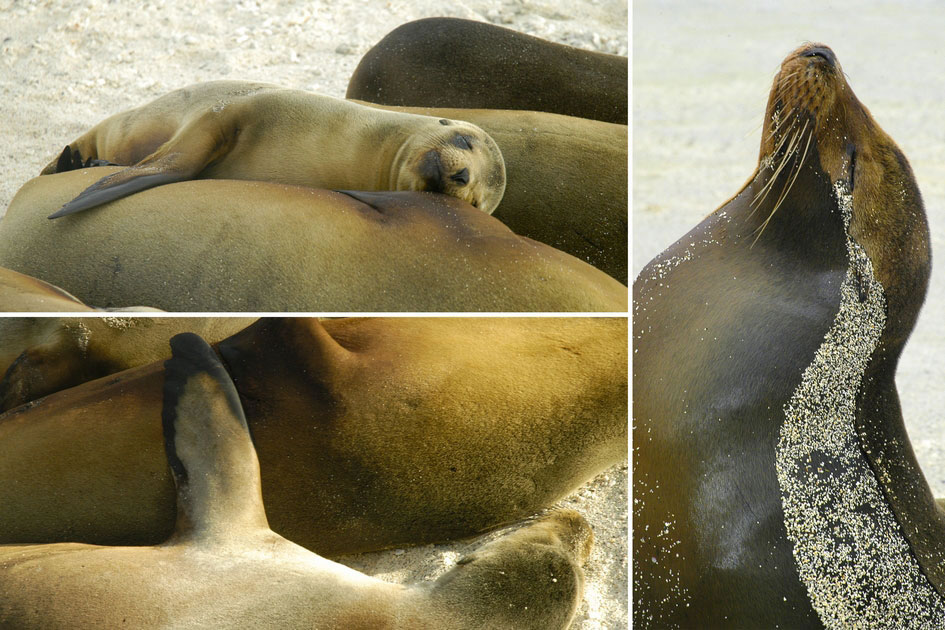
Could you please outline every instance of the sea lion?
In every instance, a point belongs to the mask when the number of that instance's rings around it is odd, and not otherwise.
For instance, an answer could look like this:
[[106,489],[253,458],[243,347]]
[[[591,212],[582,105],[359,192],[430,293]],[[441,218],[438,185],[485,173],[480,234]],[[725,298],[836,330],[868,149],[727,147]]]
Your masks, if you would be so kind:
[[143,317],[111,316],[107,317],[44,317],[38,318],[4,317],[0,321],[0,412],[7,410],[56,391],[135,366],[151,363],[167,356],[169,338],[181,332],[194,332],[214,343],[235,333],[252,323],[254,318],[227,317],[205,318]]
[[262,180],[320,188],[371,190],[405,190],[441,192],[462,199],[490,215],[501,199],[506,184],[502,155],[488,134],[466,122],[380,111],[339,99],[262,83],[235,81],[211,81],[176,90],[145,105],[107,118],[76,140],[42,170],[43,175],[70,170],[96,159],[130,167],[105,176],[48,217],[55,218],[88,209],[152,187],[195,178]]
[[162,545],[151,547],[104,547],[76,544],[0,547],[0,627],[26,629],[132,627],[138,628],[259,627],[343,629],[406,628],[507,628],[562,629],[569,626],[582,596],[583,564],[593,540],[589,525],[576,511],[557,511],[472,553],[435,582],[408,586],[383,582],[318,556],[271,531],[263,503],[260,467],[236,390],[214,352],[197,335],[185,334],[172,338],[173,358],[166,363],[162,415],[165,452],[176,486],[177,518],[173,535]]
[[628,61],[626,57],[595,52],[555,43],[483,22],[452,18],[437,17],[418,20],[397,27],[364,55],[349,82],[346,97],[388,105],[535,110],[622,124],[628,124]]
[[634,284],[634,441],[633,590],[635,627],[936,627],[945,615],[941,600],[945,538],[942,515],[914,458],[903,424],[894,380],[895,366],[925,297],[930,268],[929,235],[921,195],[905,156],[854,95],[832,50],[821,44],[808,44],[789,54],[775,77],[766,111],[758,168],[740,192],[646,266]]
[[495,140],[504,157],[507,180],[505,194],[500,205],[492,215],[517,234],[537,240],[579,258],[610,275],[624,284],[628,283],[627,255],[628,247],[628,126],[550,113],[487,109],[416,108],[384,106],[385,109],[449,118],[460,117],[481,127]]
[[[260,459],[270,522],[277,533],[326,556],[467,537],[528,516],[558,501],[607,468],[626,460],[627,451],[627,327],[626,318],[403,318],[316,320],[265,318],[219,344],[220,354],[238,389]],[[0,543],[77,541],[104,544],[156,544],[171,534],[174,520],[174,487],[162,453],[159,414],[163,366],[152,363],[80,385],[2,414],[0,423]]]
[[88,306],[66,291],[53,285],[33,277],[0,266],[0,311],[7,312],[93,312],[97,309]]
[[50,222],[44,217],[114,167],[100,167],[35,178],[18,192],[0,225],[0,264],[61,286],[84,301],[103,306],[144,303],[171,311],[592,311],[623,312],[627,309],[628,287],[583,262],[550,247],[516,235],[498,221],[454,197],[431,193],[401,192],[334,192],[263,182],[199,180],[158,187],[111,203],[107,212],[95,212]]

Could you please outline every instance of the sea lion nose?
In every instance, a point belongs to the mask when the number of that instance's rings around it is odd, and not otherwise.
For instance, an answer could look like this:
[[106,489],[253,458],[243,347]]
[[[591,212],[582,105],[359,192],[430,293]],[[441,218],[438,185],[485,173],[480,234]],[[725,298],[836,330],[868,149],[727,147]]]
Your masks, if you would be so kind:
[[813,46],[802,53],[802,57],[819,57],[826,61],[831,67],[836,67],[837,63],[837,60],[835,55],[831,49],[825,46]]
[[459,171],[451,175],[450,178],[453,181],[462,185],[468,184],[469,180],[469,175],[468,168],[464,168]]

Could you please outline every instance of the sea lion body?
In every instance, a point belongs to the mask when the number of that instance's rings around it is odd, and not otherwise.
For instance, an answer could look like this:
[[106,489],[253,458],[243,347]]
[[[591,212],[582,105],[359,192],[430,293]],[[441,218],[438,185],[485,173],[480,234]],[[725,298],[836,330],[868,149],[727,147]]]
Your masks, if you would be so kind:
[[[220,344],[220,353],[239,390],[260,459],[270,521],[275,531],[316,552],[331,555],[466,537],[525,517],[559,500],[607,468],[625,460],[627,452],[627,326],[625,318],[416,318],[313,320],[263,320]],[[135,368],[58,393],[0,415],[0,543],[77,541],[108,544],[154,544],[164,539],[173,528],[173,485],[161,449],[161,428],[157,417],[163,373],[160,364]]]
[[[758,169],[739,193],[645,267],[634,285],[634,627],[837,627],[923,624],[939,615],[937,554],[945,539],[935,525],[941,517],[908,446],[893,380],[895,365],[924,298],[930,266],[929,236],[920,194],[906,158],[855,97],[830,49],[813,43],[794,51],[783,63],[769,99]],[[836,482],[812,500],[809,492],[828,479]]]
[[0,390],[0,412],[4,411],[49,394],[102,376],[165,358],[169,352],[168,339],[181,332],[193,332],[214,343],[239,331],[253,322],[254,318],[230,318],[112,317],[48,317],[34,318],[8,317],[0,319]]
[[391,109],[436,117],[461,118],[479,126],[494,139],[502,153],[506,167],[507,185],[501,204],[493,214],[515,233],[541,242],[573,255],[627,284],[628,217],[629,213],[627,188],[628,142],[628,126],[551,113],[492,109],[463,109],[384,106]]
[[317,628],[327,630],[373,630],[377,628],[544,629],[569,627],[583,593],[583,562],[590,544],[590,528],[573,510],[550,515],[474,552],[437,580],[404,585],[382,581],[316,555],[268,530],[241,539],[227,548],[197,543],[138,547],[107,547],[69,543],[42,545],[11,545],[0,547],[0,627],[23,630],[90,629],[126,626],[138,628]]
[[478,550],[435,582],[408,587],[374,579],[320,557],[274,533],[268,525],[263,504],[259,465],[234,386],[213,351],[198,336],[187,334],[172,339],[173,358],[167,362],[162,417],[165,451],[177,490],[177,523],[172,538],[157,547],[103,547],[75,544],[27,546],[9,545],[0,548],[0,627],[24,629],[130,627],[140,628],[257,627],[346,629],[399,628],[567,628],[576,610],[584,584],[581,566],[590,549],[592,535],[586,522],[575,511],[557,511]]
[[44,217],[114,167],[100,167],[35,178],[21,188],[0,224],[0,264],[59,285],[90,304],[115,306],[144,303],[171,311],[598,311],[617,312],[626,310],[628,288],[591,266],[550,247],[513,234],[499,222],[458,199],[444,195],[408,192],[340,193],[262,182],[199,180],[158,187],[112,203],[107,210],[49,221]]
[[396,28],[365,54],[349,82],[346,97],[387,105],[534,110],[581,117],[626,125],[628,121],[628,61],[626,57],[589,51],[547,41],[512,30],[482,22],[452,18],[428,18],[407,23]]
[[7,312],[94,312],[94,308],[88,306],[66,291],[37,278],[8,269],[0,267],[0,310]]
[[[478,127],[464,122],[375,110],[348,101],[267,84],[236,81],[213,81],[179,89],[143,106],[111,116],[68,145],[64,154],[78,152],[82,160],[97,159],[130,167],[96,183],[56,213],[56,217],[93,207],[147,188],[185,179],[204,178],[259,180],[321,188],[363,190],[427,190],[449,194],[491,213],[501,200],[505,185],[504,163],[494,141]],[[47,164],[42,174],[60,172],[60,158]]]

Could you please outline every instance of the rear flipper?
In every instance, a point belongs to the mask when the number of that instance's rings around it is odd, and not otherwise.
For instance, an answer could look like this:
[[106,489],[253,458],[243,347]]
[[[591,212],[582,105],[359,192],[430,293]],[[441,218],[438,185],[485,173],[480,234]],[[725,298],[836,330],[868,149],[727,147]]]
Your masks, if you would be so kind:
[[[195,178],[206,166],[228,152],[236,135],[225,132],[221,126],[219,115],[211,112],[182,127],[172,138],[139,163],[100,179],[47,218],[52,219],[89,209],[157,186]],[[70,160],[64,152],[60,159],[65,164]]]
[[103,166],[117,166],[119,165],[105,160],[89,157],[83,161],[81,153],[78,149],[73,149],[67,144],[56,162],[55,168],[45,168],[42,174],[49,174],[65,172],[85,168]]
[[572,510],[557,510],[479,549],[459,561],[458,565],[434,583],[430,595],[435,607],[445,615],[447,610],[463,619],[464,627],[489,628],[493,627],[544,630],[568,628],[583,597],[584,578],[582,566],[591,548],[593,536],[589,525],[580,514]]

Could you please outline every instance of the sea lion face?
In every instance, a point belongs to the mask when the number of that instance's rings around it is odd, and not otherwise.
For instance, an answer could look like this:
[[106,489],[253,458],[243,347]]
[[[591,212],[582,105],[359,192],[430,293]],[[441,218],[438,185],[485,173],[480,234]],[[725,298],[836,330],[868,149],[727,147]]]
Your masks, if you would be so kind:
[[477,126],[465,122],[439,119],[433,127],[413,137],[410,142],[417,149],[411,152],[412,157],[402,166],[397,183],[398,190],[410,190],[440,192],[459,198],[488,214],[492,214],[501,200],[505,189],[505,168],[502,154],[493,139]]
[[833,51],[825,45],[813,43],[802,46],[788,55],[774,81],[768,103],[760,155],[759,173],[791,168],[790,163],[821,170],[834,188],[852,196],[852,210],[848,232],[866,251],[874,265],[876,276],[886,290],[891,309],[902,306],[903,325],[917,314],[921,299],[914,299],[917,294],[924,296],[930,265],[928,229],[919,190],[908,162],[896,143],[883,131],[853,92]]
[[865,108],[858,100],[847,83],[840,65],[831,49],[821,44],[808,44],[797,49],[787,56],[774,80],[766,111],[765,130],[761,147],[761,165],[777,168],[780,156],[788,157],[800,153],[802,163],[808,155],[819,154],[823,172],[830,176],[831,181],[850,180],[858,140],[862,143],[870,135],[870,131],[859,132],[860,127],[867,125],[882,133]]

